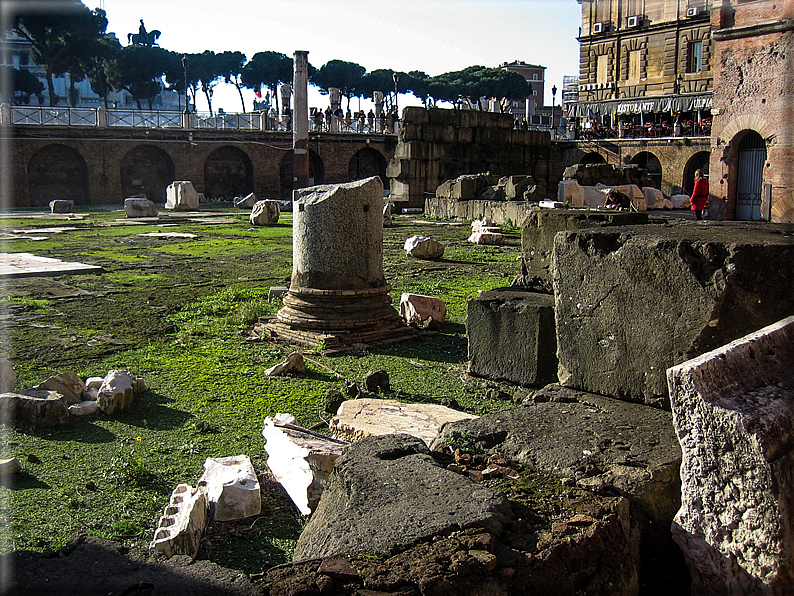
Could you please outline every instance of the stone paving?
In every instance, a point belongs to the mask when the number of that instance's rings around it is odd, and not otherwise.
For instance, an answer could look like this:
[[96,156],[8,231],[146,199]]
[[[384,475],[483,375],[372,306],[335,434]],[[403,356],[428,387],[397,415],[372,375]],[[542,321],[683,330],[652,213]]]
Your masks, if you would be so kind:
[[0,253],[0,278],[54,275],[74,273],[95,272],[102,272],[102,267],[74,262],[66,262],[58,259],[38,256],[28,253]]

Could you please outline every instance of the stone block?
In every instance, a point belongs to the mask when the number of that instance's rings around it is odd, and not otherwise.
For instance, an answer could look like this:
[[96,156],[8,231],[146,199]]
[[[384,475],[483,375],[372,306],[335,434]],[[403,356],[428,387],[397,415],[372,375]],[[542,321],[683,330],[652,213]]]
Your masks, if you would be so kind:
[[521,272],[513,281],[513,286],[520,286],[544,293],[552,293],[552,282],[551,261],[555,237],[558,232],[575,229],[609,227],[613,226],[643,224],[649,221],[647,214],[620,212],[562,209],[551,210],[530,208],[522,218],[514,218],[513,221],[521,221],[522,237]]
[[268,226],[278,223],[280,215],[280,207],[278,201],[272,200],[261,200],[254,204],[249,218],[252,225],[261,226]]
[[784,596],[794,592],[794,450],[794,316],[788,318],[691,360],[670,368],[667,373],[675,427],[684,453],[681,467],[682,503],[673,525],[673,536],[686,556],[692,580],[691,593],[728,595],[761,594]]
[[673,195],[669,199],[672,204],[674,209],[688,209],[690,206],[689,195],[681,194]]
[[67,213],[71,213],[74,207],[74,201],[70,200],[54,200],[49,203],[50,211],[54,214],[56,213],[60,214]]
[[334,467],[334,463],[347,444],[341,441],[309,431],[293,424],[294,418],[287,415],[278,415],[275,419],[269,417],[265,419],[262,433],[265,440],[265,449],[268,455],[267,465],[303,515],[310,515],[319,502],[326,481]]
[[402,293],[400,301],[400,315],[407,325],[414,325],[423,326],[426,322],[433,321],[440,323],[445,322],[446,312],[446,304],[441,300],[437,298],[429,296],[407,293]]
[[166,189],[166,198],[165,209],[170,210],[179,210],[194,211],[199,209],[199,195],[190,181],[173,181]]
[[273,300],[282,297],[287,294],[288,290],[288,286],[273,286],[269,288],[268,295],[268,300]]
[[669,408],[666,370],[794,313],[794,246],[791,225],[710,222],[707,226],[680,220],[669,224],[566,231],[555,236],[552,264],[557,329],[560,382],[566,386],[614,397]]
[[4,358],[0,358],[0,393],[12,392],[16,383],[16,374],[10,360]]
[[444,244],[432,238],[426,236],[416,235],[408,238],[405,243],[404,248],[407,254],[413,257],[423,259],[439,259],[443,257],[445,246]]
[[205,493],[186,484],[180,484],[173,491],[168,504],[158,523],[150,549],[161,553],[169,558],[174,555],[187,555],[195,559],[198,552],[202,535],[208,521],[206,497]]
[[86,387],[82,380],[73,372],[67,371],[50,377],[32,389],[37,390],[43,390],[55,392],[61,395],[66,405],[78,403],[82,400],[82,395],[85,391]]
[[83,416],[95,414],[99,411],[99,403],[95,400],[87,400],[73,404],[68,407],[68,411],[71,416]]
[[145,385],[128,371],[116,370],[110,370],[104,379],[102,384],[99,389],[97,400],[98,406],[105,414],[110,415],[129,409],[133,402],[136,394],[145,391]]
[[674,429],[670,412],[552,385],[535,392],[522,406],[486,414],[477,419],[446,424],[430,448],[435,451],[447,451],[461,445],[492,455],[500,454],[529,468],[561,479],[563,484],[603,494],[620,494],[629,500],[631,508],[622,532],[630,538],[631,555],[639,558],[640,584],[665,586],[663,593],[686,594],[686,564],[670,533],[670,525],[680,505],[680,485],[678,471],[681,461],[681,452]]
[[477,297],[469,299],[466,320],[468,343],[469,372],[475,376],[498,380],[503,380],[526,386],[540,386],[556,381],[557,367],[554,313],[554,300],[552,296],[525,291],[508,289],[484,292]]
[[404,433],[420,439],[428,445],[432,443],[441,427],[448,422],[471,419],[475,416],[436,404],[408,404],[393,400],[363,398],[344,401],[329,425],[330,431],[337,439],[349,442],[355,442],[369,436]]
[[67,406],[59,393],[44,390],[27,390],[19,392],[0,393],[0,421],[20,429],[52,427],[68,423],[69,417]]
[[303,355],[301,351],[294,351],[285,360],[267,369],[264,373],[267,376],[277,376],[289,374],[298,374],[306,371],[306,367]]
[[124,200],[124,209],[126,217],[131,218],[158,217],[158,211],[156,205],[150,200],[146,198],[136,197],[129,197]]
[[557,200],[564,203],[574,206],[585,206],[585,198],[584,189],[576,180],[564,180],[559,183],[558,190]]
[[496,232],[490,232],[478,231],[473,233],[469,236],[468,241],[474,244],[481,245],[503,245],[505,241],[505,238],[503,234]]
[[349,447],[343,456],[336,460],[334,472],[329,478],[323,499],[299,538],[293,557],[294,562],[336,555],[375,554],[389,554],[437,536],[472,527],[483,528],[498,534],[512,518],[512,512],[505,496],[498,491],[474,484],[467,478],[439,466],[432,458],[425,444],[419,439],[403,434],[369,437]]
[[220,458],[208,458],[204,464],[205,471],[199,481],[198,487],[205,492],[210,513],[210,518],[216,521],[229,521],[247,518],[261,513],[261,495],[260,486],[254,468],[248,456],[240,455]]

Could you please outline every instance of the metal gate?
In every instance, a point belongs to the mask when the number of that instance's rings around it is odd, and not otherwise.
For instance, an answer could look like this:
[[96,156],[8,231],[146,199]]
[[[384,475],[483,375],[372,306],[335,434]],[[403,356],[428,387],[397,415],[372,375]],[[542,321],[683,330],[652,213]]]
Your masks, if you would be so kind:
[[[763,168],[767,155],[763,140],[757,133],[749,136],[740,145],[739,151],[736,205],[736,219],[741,220],[759,221],[761,217]],[[761,148],[757,147],[760,140]]]

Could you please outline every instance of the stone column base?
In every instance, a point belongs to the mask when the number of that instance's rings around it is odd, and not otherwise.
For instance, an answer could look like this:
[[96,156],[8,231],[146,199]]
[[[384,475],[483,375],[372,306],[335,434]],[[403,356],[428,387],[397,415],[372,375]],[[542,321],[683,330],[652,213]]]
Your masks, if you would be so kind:
[[405,326],[398,313],[391,305],[391,299],[388,294],[391,289],[389,285],[378,288],[347,290],[324,290],[308,288],[290,288],[284,299],[284,306],[275,317],[264,325],[274,339],[282,339],[308,347],[323,345],[328,349],[355,344],[367,344],[408,338],[415,333],[415,329]]

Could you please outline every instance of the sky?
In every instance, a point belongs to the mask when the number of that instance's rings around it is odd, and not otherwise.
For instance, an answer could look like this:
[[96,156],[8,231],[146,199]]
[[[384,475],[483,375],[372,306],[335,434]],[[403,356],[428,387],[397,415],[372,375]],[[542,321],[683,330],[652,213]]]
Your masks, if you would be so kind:
[[[157,44],[168,50],[187,53],[240,51],[250,58],[259,51],[276,51],[291,56],[297,51],[308,51],[309,62],[316,68],[333,59],[358,63],[370,71],[383,68],[406,72],[418,69],[432,76],[476,65],[496,67],[505,62],[521,61],[546,66],[546,105],[551,105],[551,86],[561,89],[563,75],[578,75],[579,58],[577,37],[581,20],[581,7],[575,0],[180,0],[82,0],[90,8],[102,8],[107,12],[109,32],[114,32],[122,43],[127,44],[127,33],[137,33],[142,18],[148,31],[162,31]],[[212,108],[222,107],[227,112],[241,111],[239,96],[234,87],[223,84],[215,88]],[[324,107],[329,101],[310,86],[309,106]],[[411,95],[400,95],[399,106],[422,104]],[[253,90],[244,94],[247,110],[252,110]],[[207,110],[206,102],[199,95],[198,110]],[[358,109],[355,99],[351,108]]]

